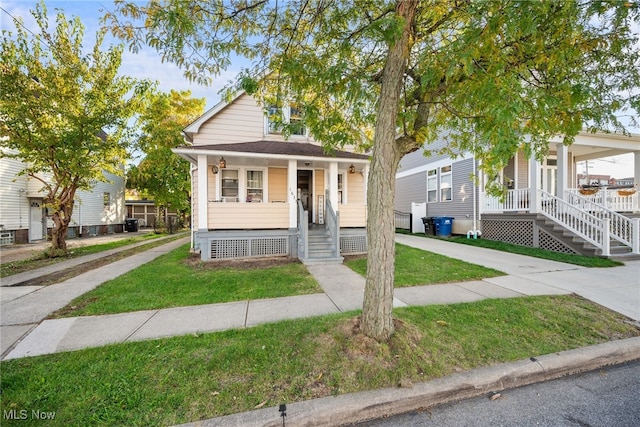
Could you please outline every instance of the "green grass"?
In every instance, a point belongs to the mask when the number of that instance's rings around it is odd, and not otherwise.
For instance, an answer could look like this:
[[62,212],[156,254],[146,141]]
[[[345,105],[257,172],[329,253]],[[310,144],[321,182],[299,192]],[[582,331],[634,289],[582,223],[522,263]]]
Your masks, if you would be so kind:
[[518,254],[561,262],[591,268],[597,268],[621,266],[622,262],[604,258],[586,256],[574,254],[567,254],[536,248],[517,245],[504,242],[484,239],[469,239],[464,236],[453,236],[449,238],[442,238],[426,235],[422,233],[410,233],[406,230],[400,229],[396,229],[396,233],[405,234],[426,238],[435,238],[455,243],[464,244]]
[[[462,370],[546,354],[640,334],[637,329],[624,322],[621,316],[575,296],[553,296],[480,301],[474,303],[395,309],[397,331],[390,342],[381,344],[354,332],[357,325],[354,312],[264,325],[246,329],[125,344],[2,362],[1,395],[2,410],[32,410],[55,412],[55,419],[46,425],[170,425],[250,410],[254,408],[364,390],[405,385],[440,377]],[[2,419],[2,425],[30,425],[28,421]]]
[[[77,241],[71,240],[67,243],[73,245],[65,256],[50,258],[46,255],[46,251],[42,251],[30,259],[0,264],[0,277],[5,277],[43,267],[82,256],[106,251],[142,242],[150,241],[167,235],[152,233],[145,233],[132,237],[115,240],[111,242],[84,246],[81,240]],[[76,246],[77,242],[81,244]]]
[[527,247],[503,242],[483,239],[468,239],[462,236],[455,236],[445,240],[457,243],[492,249],[534,257],[587,267],[595,268],[620,266],[624,264],[621,262],[604,258],[586,256],[574,254],[567,254],[536,248]]
[[[503,272],[433,253],[396,243],[395,274],[395,287],[401,287],[467,281],[499,276],[504,275]],[[361,275],[366,275],[367,258],[358,258],[344,261],[346,265]]]
[[56,316],[72,316],[109,314],[143,310],[196,305],[288,296],[323,292],[317,283],[302,264],[296,262],[259,269],[217,267],[215,263],[207,263],[191,258],[187,244],[123,275],[106,283],[74,300]]

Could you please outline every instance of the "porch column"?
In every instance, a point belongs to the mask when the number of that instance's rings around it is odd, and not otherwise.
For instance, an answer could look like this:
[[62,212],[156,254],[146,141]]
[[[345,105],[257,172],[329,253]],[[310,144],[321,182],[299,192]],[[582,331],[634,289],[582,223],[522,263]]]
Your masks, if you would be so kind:
[[556,143],[557,159],[557,173],[556,192],[556,196],[564,200],[565,196],[565,192],[568,188],[568,172],[569,168],[568,159],[568,147],[562,143]]
[[529,161],[529,208],[531,213],[537,213],[539,210],[539,199],[537,191],[540,185],[540,173],[541,165],[536,159],[533,153]]
[[197,227],[198,231],[208,231],[208,173],[207,156],[200,153],[197,157],[198,165],[197,175],[198,187],[198,202],[197,206],[198,216],[198,222]]
[[636,190],[640,190],[640,151],[635,151],[634,154],[634,187]]
[[337,162],[333,161],[329,163],[329,200],[334,210],[338,211],[339,208],[338,203],[338,166]]
[[293,159],[288,160],[287,189],[289,208],[289,228],[297,228],[297,195],[296,197],[297,189],[297,161]]

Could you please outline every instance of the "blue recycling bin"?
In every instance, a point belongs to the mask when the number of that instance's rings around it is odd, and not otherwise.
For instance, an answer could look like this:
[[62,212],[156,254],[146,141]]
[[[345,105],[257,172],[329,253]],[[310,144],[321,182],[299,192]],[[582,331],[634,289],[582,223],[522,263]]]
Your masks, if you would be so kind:
[[434,226],[435,230],[435,235],[439,237],[450,237],[452,233],[452,226],[454,218],[445,216],[440,216],[438,217],[433,217]]

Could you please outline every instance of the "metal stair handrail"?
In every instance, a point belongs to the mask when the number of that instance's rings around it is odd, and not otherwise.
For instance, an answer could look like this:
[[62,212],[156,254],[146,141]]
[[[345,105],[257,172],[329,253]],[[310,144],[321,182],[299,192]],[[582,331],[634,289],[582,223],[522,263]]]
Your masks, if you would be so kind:
[[326,199],[326,227],[330,234],[333,244],[334,256],[339,257],[340,255],[340,221],[339,212],[336,212],[333,208],[329,196],[328,190],[325,195]]
[[612,238],[631,248],[633,253],[640,253],[640,223],[638,219],[632,219],[620,214],[604,205],[596,202],[589,198],[584,197],[572,191],[565,191],[565,200],[569,203],[599,218],[609,220],[609,231]]
[[298,219],[298,258],[303,259],[308,257],[308,213],[304,209],[301,201],[299,199],[297,203]]

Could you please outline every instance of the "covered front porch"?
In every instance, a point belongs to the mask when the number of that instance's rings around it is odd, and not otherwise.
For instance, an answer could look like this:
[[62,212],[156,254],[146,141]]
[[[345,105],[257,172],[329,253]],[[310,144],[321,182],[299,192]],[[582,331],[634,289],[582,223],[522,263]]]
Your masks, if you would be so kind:
[[333,233],[342,253],[352,246],[348,240],[352,234],[363,235],[366,225],[366,182],[369,161],[367,156],[346,152],[325,153],[321,147],[313,144],[259,141],[254,143],[222,144],[211,146],[183,147],[173,150],[192,163],[193,248],[201,251],[202,259],[237,258],[260,256],[286,256],[299,257],[304,254],[304,246],[300,240],[306,236],[300,225],[343,229],[343,233]]
[[[640,136],[627,137],[619,135],[580,134],[573,145],[567,147],[559,141],[551,142],[549,154],[542,162],[535,159],[526,160],[520,152],[501,173],[506,188],[504,197],[496,197],[479,190],[478,206],[484,234],[488,237],[494,234],[506,234],[498,228],[509,229],[505,222],[520,224],[525,214],[544,219],[549,223],[549,234],[570,233],[596,248],[596,254],[610,257],[614,245],[624,246],[624,252],[640,254],[640,154]],[[579,163],[620,154],[627,154],[633,158],[633,181],[622,185],[585,185],[577,180]],[[513,235],[524,234],[517,226],[508,233]],[[528,225],[527,229],[536,227]]]

